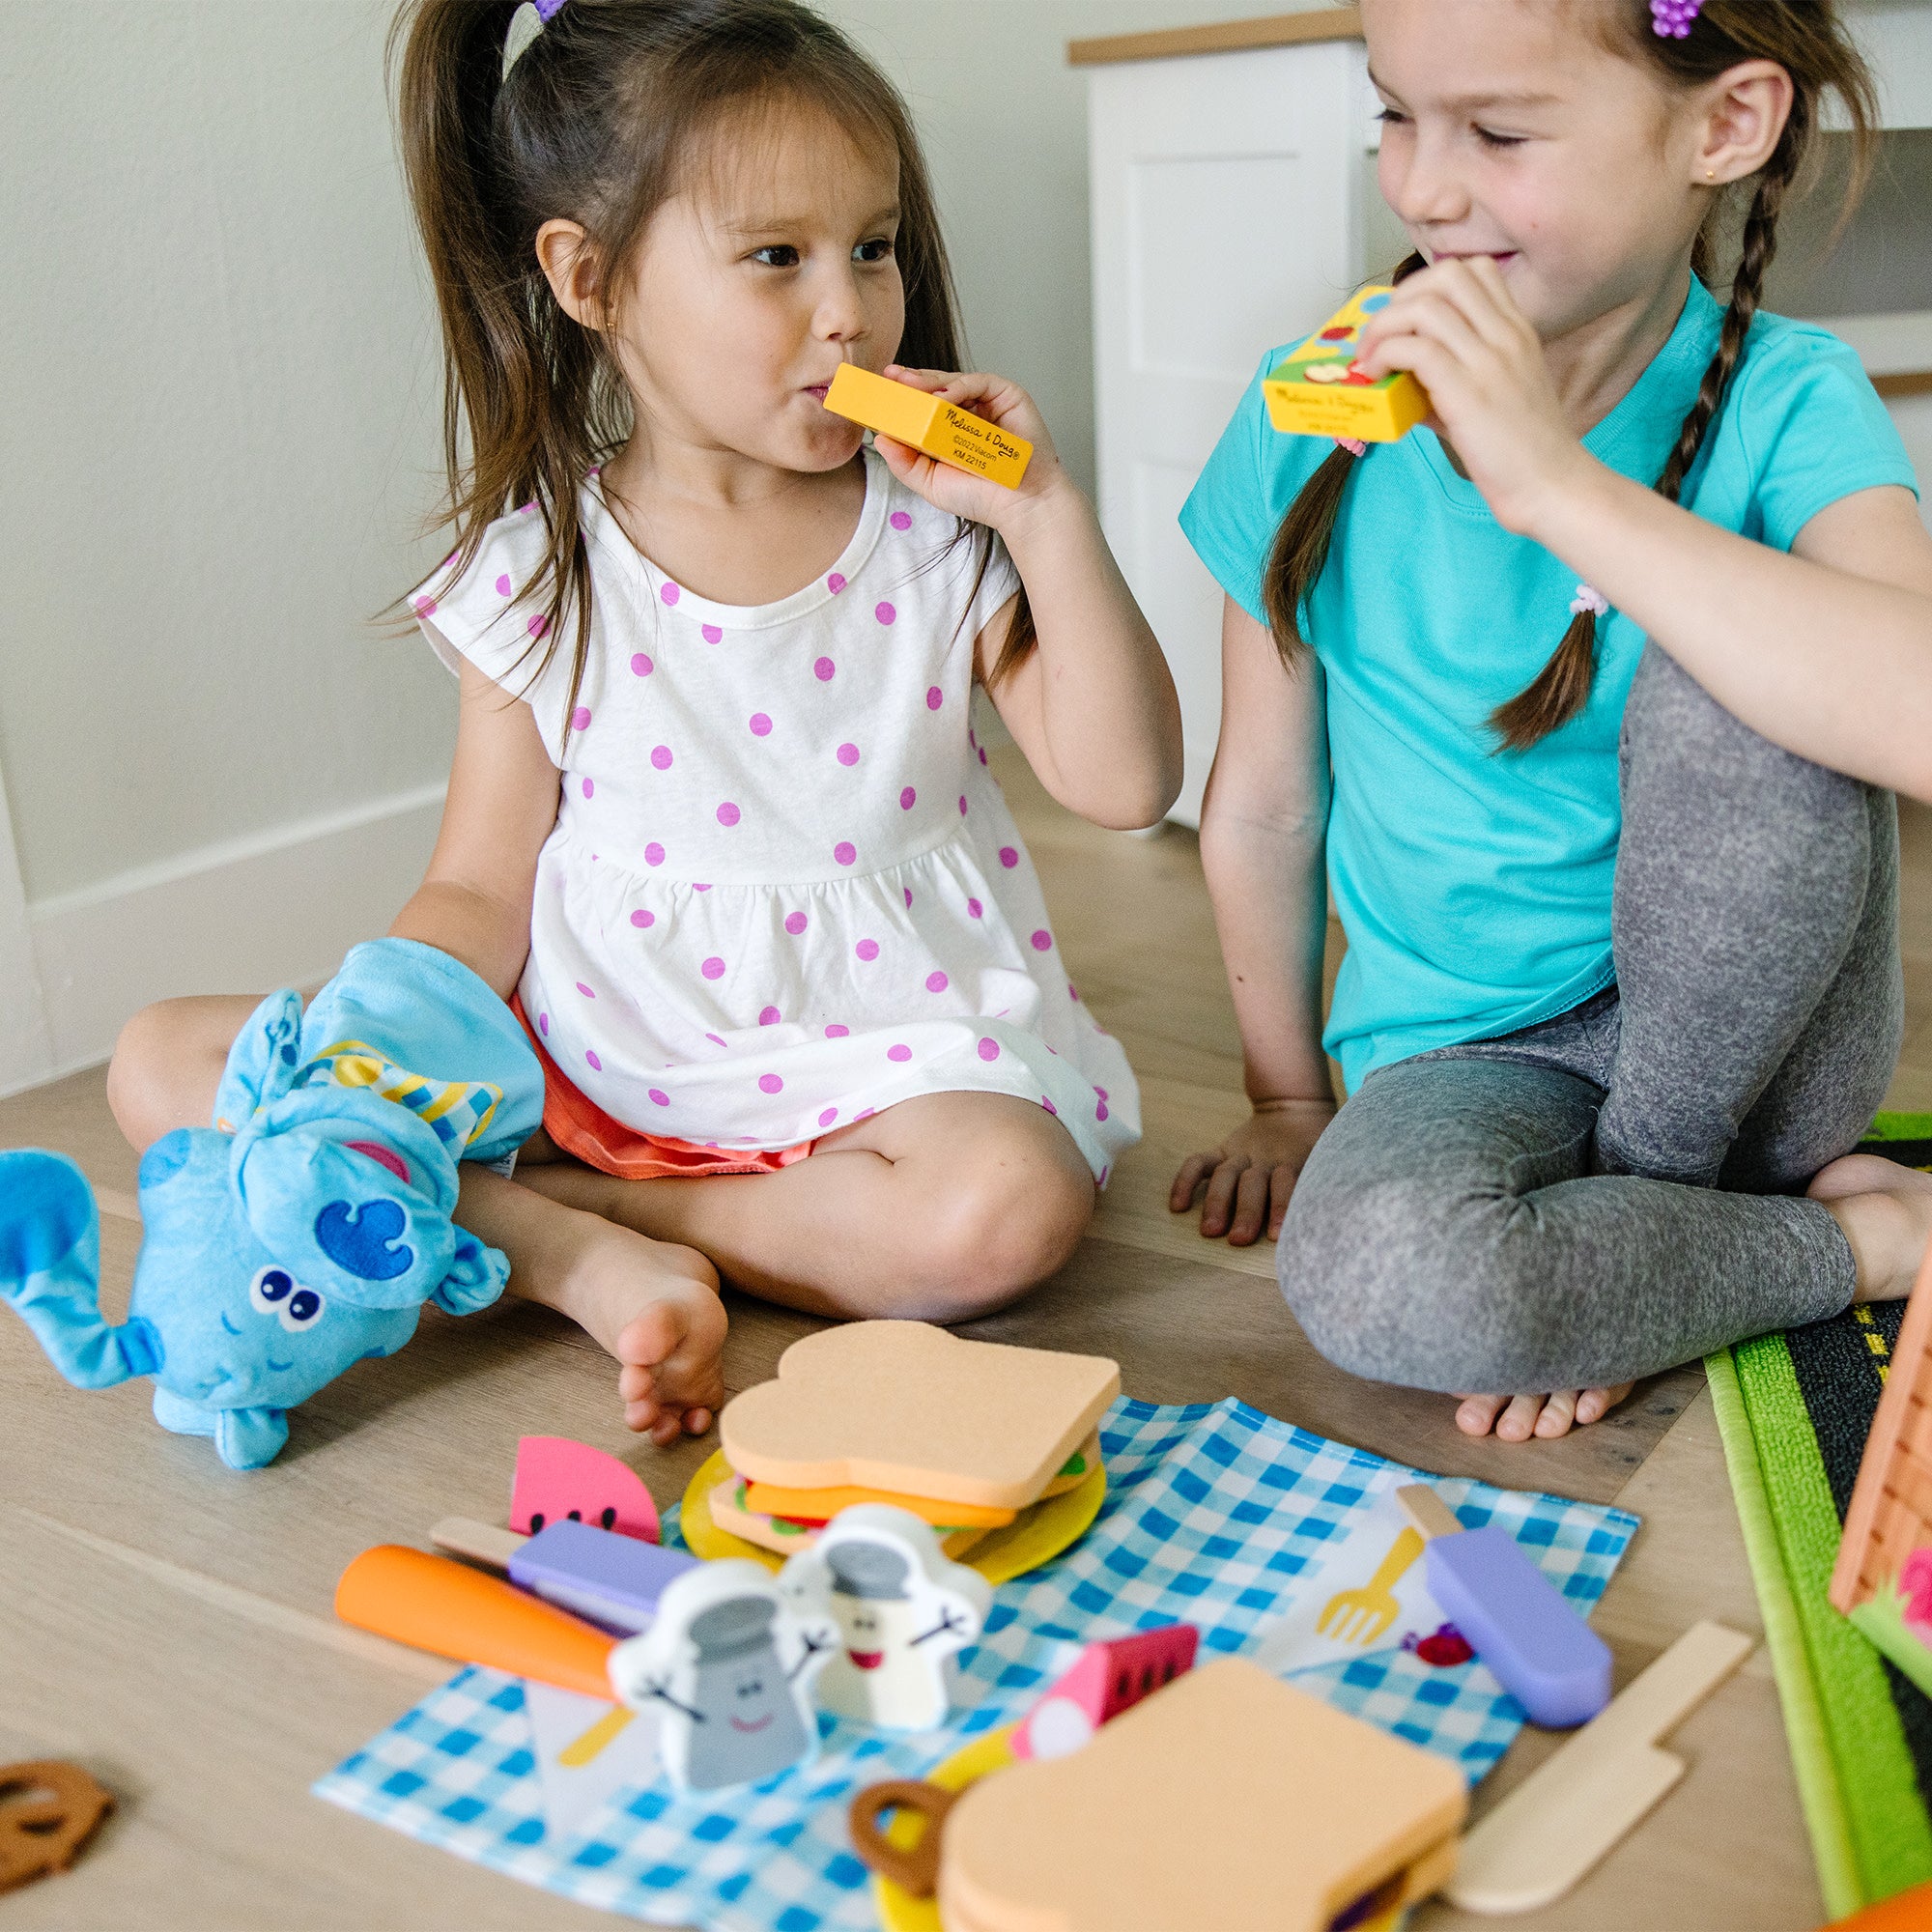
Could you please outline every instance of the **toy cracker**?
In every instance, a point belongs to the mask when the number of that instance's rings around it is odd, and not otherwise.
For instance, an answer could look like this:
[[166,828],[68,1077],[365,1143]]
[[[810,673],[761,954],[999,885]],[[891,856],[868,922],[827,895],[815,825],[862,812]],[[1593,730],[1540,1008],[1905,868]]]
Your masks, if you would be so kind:
[[792,1556],[779,1576],[779,1589],[810,1624],[829,1622],[838,1628],[840,1646],[817,1677],[815,1697],[822,1708],[852,1719],[888,1728],[922,1731],[942,1725],[954,1698],[956,1653],[978,1638],[991,1605],[991,1586],[977,1573],[945,1558],[933,1527],[915,1516],[888,1505],[861,1504],[840,1512],[811,1548]]
[[0,1297],[16,1308],[60,1372],[84,1389],[153,1377],[155,1418],[173,1433],[209,1435],[229,1467],[253,1468],[272,1461],[288,1437],[287,1413],[365,1356],[395,1354],[412,1335],[425,1301],[461,1316],[496,1302],[508,1277],[508,1261],[454,1225],[461,1160],[502,1164],[539,1124],[543,1085],[535,1058],[508,1008],[479,978],[447,954],[406,939],[357,946],[306,1011],[293,989],[265,999],[235,1041],[217,1093],[212,1127],[169,1132],[143,1156],[138,1182],[145,1234],[126,1323],[109,1326],[99,1309],[99,1223],[91,1189],[71,1161],[30,1150],[0,1155]]
[[1387,303],[1394,290],[1388,286],[1364,288],[1313,335],[1292,352],[1264,381],[1264,395],[1272,426],[1280,432],[1367,442],[1395,441],[1429,414],[1432,406],[1426,391],[1410,373],[1399,371],[1375,380],[1355,369],[1355,355],[1364,324]]
[[949,465],[985,476],[1007,488],[1017,488],[1023,479],[1034,448],[1030,441],[998,427],[971,412],[906,384],[844,362],[836,373],[824,401],[825,408]]
[[1072,1755],[1022,1763],[981,1777],[952,1804],[941,1840],[938,1901],[943,1923],[979,1932],[1173,1932],[1179,1927],[1263,1927],[1278,1932],[1320,1932],[1378,1918],[1435,1890],[1452,1873],[1467,1798],[1456,1767],[1286,1685],[1245,1660],[1224,1659],[1181,1675],[1108,1723]]
[[1928,1256],[1907,1307],[1853,1492],[1830,1590],[1831,1602],[1923,1690],[1932,1695],[1932,1256]]
[[622,1700],[636,1709],[663,1705],[660,1750],[670,1776],[685,1791],[705,1791],[763,1780],[816,1754],[817,1725],[810,1695],[811,1681],[838,1639],[830,1619],[800,1615],[781,1595],[770,1574],[748,1559],[728,1559],[700,1565],[665,1587],[651,1630],[617,1646],[608,1661],[609,1679]]

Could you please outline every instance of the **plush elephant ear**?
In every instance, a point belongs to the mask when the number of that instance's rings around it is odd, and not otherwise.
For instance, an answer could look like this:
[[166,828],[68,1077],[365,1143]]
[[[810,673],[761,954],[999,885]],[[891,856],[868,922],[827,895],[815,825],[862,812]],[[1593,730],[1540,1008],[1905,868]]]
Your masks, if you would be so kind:
[[[244,1137],[237,1146],[232,1173],[242,1211],[262,1247],[305,1285],[358,1310],[397,1310],[418,1305],[438,1293],[451,1267],[456,1243],[449,1218],[455,1191],[438,1160],[424,1156],[419,1143],[400,1134],[382,1141],[352,1116],[302,1119]],[[282,1105],[296,1108],[313,1096],[302,1093]]]
[[448,1314],[462,1316],[491,1306],[499,1298],[508,1280],[511,1265],[504,1254],[480,1242],[458,1228],[454,1230],[455,1249],[448,1272],[431,1299]]
[[299,1040],[302,1017],[301,998],[292,989],[268,995],[243,1027],[232,1046],[215,1099],[213,1124],[223,1132],[237,1133],[260,1108],[270,1105],[289,1091],[300,1062]]
[[64,1156],[36,1150],[17,1150],[0,1153],[0,1300],[11,1304],[25,1321],[57,1369],[79,1387],[104,1387],[148,1371],[147,1363],[131,1361],[123,1345],[129,1331],[108,1327],[99,1312],[99,1222],[92,1190],[77,1166]]

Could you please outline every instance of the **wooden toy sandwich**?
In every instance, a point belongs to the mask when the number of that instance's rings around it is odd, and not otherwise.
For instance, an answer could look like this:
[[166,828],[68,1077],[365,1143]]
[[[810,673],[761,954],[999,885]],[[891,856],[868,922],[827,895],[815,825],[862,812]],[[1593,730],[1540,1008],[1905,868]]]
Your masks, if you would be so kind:
[[934,1526],[946,1555],[955,1558],[983,1537],[1015,1523],[1036,1505],[1084,1483],[1098,1463],[1097,1420],[1121,1389],[1118,1366],[1102,1358],[968,1341],[920,1321],[871,1321],[827,1329],[793,1344],[781,1358],[777,1378],[743,1392],[726,1405],[719,1420],[723,1454],[731,1473],[709,1492],[713,1523],[722,1531],[788,1555],[808,1547],[839,1511],[861,1503],[894,1504]]

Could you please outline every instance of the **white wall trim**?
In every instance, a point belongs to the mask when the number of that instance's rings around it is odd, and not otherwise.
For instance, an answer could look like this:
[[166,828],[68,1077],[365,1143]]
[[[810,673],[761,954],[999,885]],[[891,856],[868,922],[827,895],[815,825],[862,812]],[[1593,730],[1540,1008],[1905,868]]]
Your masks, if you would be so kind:
[[[419,881],[434,843],[444,793],[440,782],[353,808],[197,849],[25,907],[9,927],[8,880],[20,893],[11,836],[0,824],[0,978],[8,1011],[0,1032],[0,1094],[10,1094],[98,1063],[108,1054],[123,1022],[155,1000],[200,992],[257,992],[326,980],[351,944],[384,932]],[[9,948],[13,929],[28,953],[22,961]]]

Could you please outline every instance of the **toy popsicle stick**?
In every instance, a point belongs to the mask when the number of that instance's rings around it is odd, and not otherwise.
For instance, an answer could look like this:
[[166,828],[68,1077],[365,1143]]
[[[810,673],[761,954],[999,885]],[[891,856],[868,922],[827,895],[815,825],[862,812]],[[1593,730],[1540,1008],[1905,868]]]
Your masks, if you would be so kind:
[[606,1701],[615,1700],[606,1667],[615,1640],[591,1626],[505,1583],[446,1558],[400,1546],[377,1546],[353,1559],[338,1583],[334,1606],[343,1621],[432,1653],[538,1680]]
[[1684,1775],[1684,1763],[1656,1746],[1740,1665],[1754,1646],[1749,1638],[1709,1620],[1693,1627],[1468,1833],[1447,1897],[1461,1909],[1492,1915],[1535,1911],[1565,1894],[1630,1832]]
[[632,1721],[637,1713],[619,1704],[558,1753],[558,1763],[568,1769],[577,1769],[591,1763],[615,1737]]
[[515,1531],[468,1518],[446,1517],[435,1523],[428,1535],[437,1548],[497,1571],[506,1572],[511,1559],[530,1539]]
[[1394,1492],[1396,1499],[1426,1540],[1463,1533],[1463,1525],[1453,1511],[1435,1490],[1424,1484],[1412,1484],[1400,1487]]

